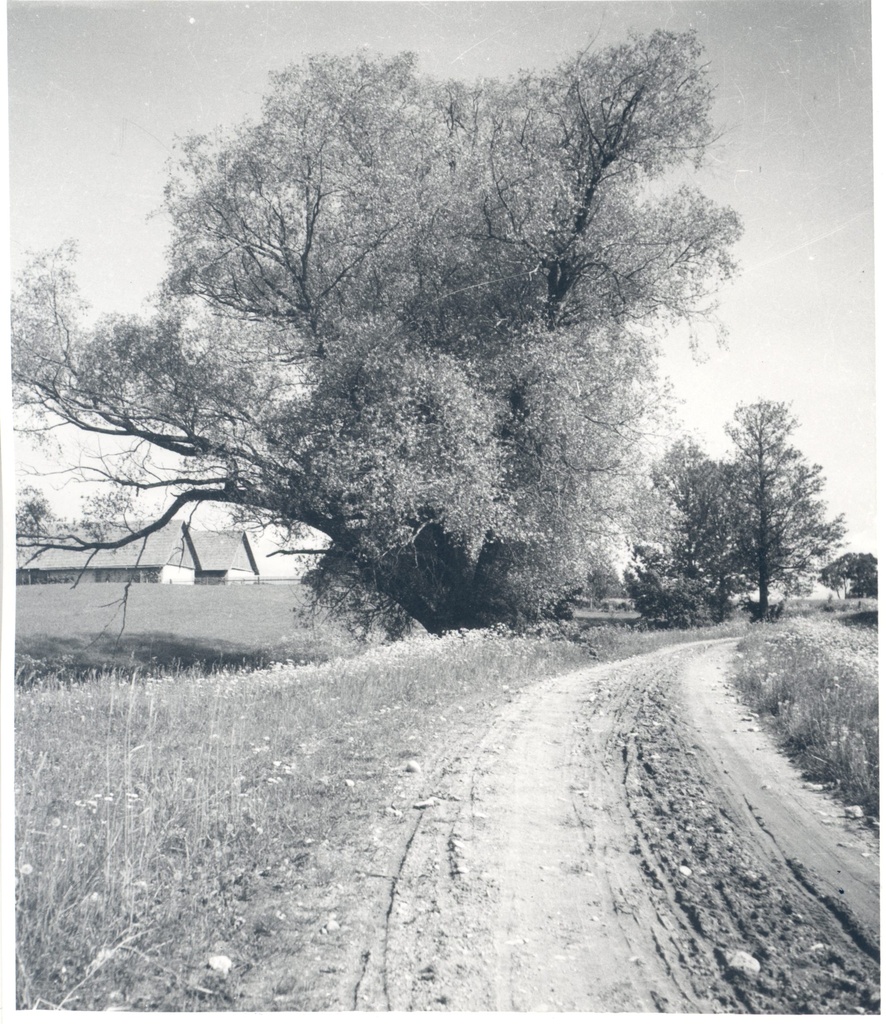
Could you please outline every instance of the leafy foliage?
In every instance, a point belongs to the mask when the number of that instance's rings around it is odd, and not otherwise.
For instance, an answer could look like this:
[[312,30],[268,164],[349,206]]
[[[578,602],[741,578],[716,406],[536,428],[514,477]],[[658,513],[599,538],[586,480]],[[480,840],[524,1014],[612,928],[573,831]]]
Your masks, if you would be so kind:
[[49,502],[40,490],[32,486],[25,486],[18,492],[16,507],[16,536],[20,538],[32,538],[51,535],[57,532],[57,522]]
[[588,577],[583,590],[583,595],[585,599],[590,601],[593,607],[599,607],[609,598],[622,598],[627,596],[622,575],[610,562],[603,562],[594,567]]
[[878,597],[878,561],[875,555],[850,552],[844,554],[823,568],[818,579],[823,585],[834,591],[845,599],[849,597]]
[[[755,620],[776,618],[783,606],[770,604],[770,588],[774,585],[795,594],[809,585],[844,532],[842,517],[828,521],[820,494],[825,483],[819,466],[810,466],[788,440],[798,425],[785,404],[762,401],[737,408],[734,422],[726,427],[735,447],[725,461],[710,460],[694,441],[682,440],[673,445],[653,471],[653,482],[669,513],[666,527],[659,539],[659,550],[639,546],[625,580],[637,607],[651,620],[662,622],[722,621],[728,616],[732,598],[746,588],[757,588],[758,600],[747,597],[741,605]],[[822,576],[848,586],[847,572],[853,556],[845,556],[823,570]]]
[[712,611],[712,595],[702,580],[684,575],[675,562],[665,554],[649,546],[638,546],[634,549],[632,562],[625,572],[625,585],[637,611],[651,624],[661,628],[684,629],[710,624],[714,618]]
[[709,615],[719,623],[728,616],[731,597],[740,589],[734,547],[737,528],[734,505],[731,497],[734,469],[729,462],[710,460],[695,442],[684,440],[673,445],[655,469],[653,479],[659,491],[667,498],[671,511],[669,547],[672,561],[672,574],[692,583],[691,592],[704,595]]
[[[413,58],[317,57],[273,77],[260,120],[215,135],[186,138],[165,195],[173,230],[168,277],[154,316],[105,318],[87,330],[73,279],[71,248],[37,259],[20,283],[14,306],[14,370],[19,407],[47,423],[67,422],[103,439],[104,456],[91,475],[119,489],[170,496],[153,529],[195,502],[225,502],[244,525],[277,527],[297,545],[304,526],[326,534],[330,546],[310,580],[325,602],[400,632],[414,618],[433,631],[544,617],[585,581],[615,536],[629,530],[638,512],[634,483],[644,464],[642,440],[661,398],[655,381],[655,324],[710,318],[713,288],[731,275],[738,219],[687,187],[668,192],[664,177],[687,159],[698,164],[711,137],[710,92],[695,35],[658,32],[506,82],[436,82],[418,73]],[[67,547],[97,546],[87,538],[59,539]]]

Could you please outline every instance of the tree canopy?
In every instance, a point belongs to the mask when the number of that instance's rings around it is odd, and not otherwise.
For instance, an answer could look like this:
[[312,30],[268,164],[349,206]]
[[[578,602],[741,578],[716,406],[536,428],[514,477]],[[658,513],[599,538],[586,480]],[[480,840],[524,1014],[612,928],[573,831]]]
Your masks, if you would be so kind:
[[738,562],[747,580],[758,588],[761,616],[767,613],[771,586],[779,586],[787,593],[801,592],[814,581],[823,564],[846,533],[842,516],[829,521],[821,494],[825,486],[821,467],[808,462],[790,440],[799,425],[785,403],[761,400],[751,405],[738,405],[733,421],[726,428],[734,446],[735,481],[732,493],[740,524],[736,548]]
[[[711,318],[716,287],[731,275],[738,220],[690,187],[669,187],[669,173],[684,163],[699,163],[711,138],[711,90],[694,33],[657,32],[506,81],[439,82],[419,73],[413,57],[316,57],[274,76],[259,119],[216,134],[183,139],[164,199],[172,227],[168,275],[152,316],[104,318],[87,328],[75,286],[72,247],[37,257],[19,282],[13,305],[14,386],[24,422],[70,423],[119,447],[96,471],[113,488],[170,495],[165,509],[147,529],[160,527],[184,507],[204,501],[227,503],[245,525],[274,526],[296,538],[304,525],[323,532],[330,543],[311,579],[318,594],[338,607],[382,618],[394,630],[413,618],[434,631],[542,616],[584,581],[637,511],[634,483],[644,462],[642,440],[661,399],[655,376],[656,326]],[[95,539],[43,536],[28,542],[96,546]]]
[[630,563],[625,572],[625,584],[637,610],[648,620],[664,627],[687,628],[725,619],[731,607],[730,601],[741,585],[734,549],[736,529],[734,509],[730,492],[734,472],[729,462],[712,460],[694,440],[680,439],[671,445],[652,470],[652,484],[664,507],[657,545],[646,543],[635,544]]
[[734,481],[734,468],[728,460],[712,460],[694,441],[682,440],[672,446],[654,470],[653,479],[658,488],[667,498],[672,511],[669,541],[670,561],[672,576],[695,582],[694,592],[700,595],[709,616],[718,622],[726,619],[730,598],[738,591],[740,578],[735,556],[735,543],[737,531],[736,512],[731,493]]
[[[734,445],[723,461],[711,460],[693,440],[677,441],[653,469],[652,480],[667,511],[657,545],[637,544],[624,578],[636,606],[646,617],[663,625],[686,626],[726,618],[732,598],[743,591],[756,589],[760,599],[747,601],[756,618],[768,618],[771,589],[777,587],[787,595],[804,592],[818,577],[828,585],[849,587],[850,572],[870,586],[868,559],[873,556],[845,556],[821,569],[844,534],[843,518],[828,519],[821,494],[825,483],[820,466],[810,464],[789,441],[799,425],[786,404],[764,400],[739,405],[726,429]],[[876,564],[874,559],[874,590],[876,586]]]
[[867,553],[847,552],[824,567],[820,573],[819,580],[823,585],[836,592],[838,596],[845,598],[854,597],[878,597],[878,560],[873,554]]

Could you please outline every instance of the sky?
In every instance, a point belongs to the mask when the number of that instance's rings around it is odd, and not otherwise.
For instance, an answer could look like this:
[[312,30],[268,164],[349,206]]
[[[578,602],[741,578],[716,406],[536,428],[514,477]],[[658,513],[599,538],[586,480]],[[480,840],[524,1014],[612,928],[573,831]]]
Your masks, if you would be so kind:
[[29,250],[53,247],[69,237],[80,243],[79,282],[86,297],[99,312],[137,312],[163,276],[168,224],[159,207],[176,137],[257,115],[270,73],[315,52],[416,52],[421,69],[439,77],[507,76],[523,68],[549,68],[589,43],[603,47],[637,31],[697,29],[717,92],[713,119],[722,132],[694,181],[713,199],[737,209],[746,229],[736,251],[742,272],[720,292],[720,319],[729,331],[728,349],[702,335],[703,362],[692,359],[686,333],[678,330],[665,340],[662,370],[673,382],[682,422],[715,457],[727,451],[724,428],[737,403],[766,398],[790,402],[801,425],[794,440],[807,457],[824,468],[830,512],[846,514],[848,549],[876,552],[874,258],[870,4],[853,0],[685,0],[570,2],[231,2],[57,3],[41,1],[8,5],[10,229],[13,272]]

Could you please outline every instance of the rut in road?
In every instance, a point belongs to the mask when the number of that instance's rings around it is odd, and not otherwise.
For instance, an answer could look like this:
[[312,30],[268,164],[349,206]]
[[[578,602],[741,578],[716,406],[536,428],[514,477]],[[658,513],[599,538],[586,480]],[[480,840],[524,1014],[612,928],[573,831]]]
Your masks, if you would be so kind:
[[[355,995],[360,1009],[543,1010],[704,1012],[878,1012],[878,935],[822,878],[778,844],[779,819],[770,806],[766,819],[756,814],[741,773],[737,784],[720,762],[722,741],[687,704],[701,686],[722,687],[726,645],[690,644],[543,682],[526,689],[501,712],[480,744],[453,755],[440,773],[437,802],[423,810],[393,883],[383,942]],[[876,860],[861,839],[842,844],[828,832],[821,841],[859,882],[850,895],[865,904],[878,903]],[[735,969],[734,951],[750,954],[750,967]]]

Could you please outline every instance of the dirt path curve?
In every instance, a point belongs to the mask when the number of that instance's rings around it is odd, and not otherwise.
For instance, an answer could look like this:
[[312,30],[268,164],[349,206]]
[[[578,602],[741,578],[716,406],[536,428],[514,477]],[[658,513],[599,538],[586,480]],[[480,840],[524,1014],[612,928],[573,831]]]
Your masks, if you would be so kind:
[[724,673],[733,643],[690,644],[549,680],[525,689],[499,714],[481,742],[451,756],[435,785],[433,801],[421,814],[394,878],[385,931],[356,988],[355,1007],[362,1009],[811,1012],[878,1012],[878,857],[872,841],[834,817],[838,810],[823,795],[801,789],[801,781],[728,692]]

